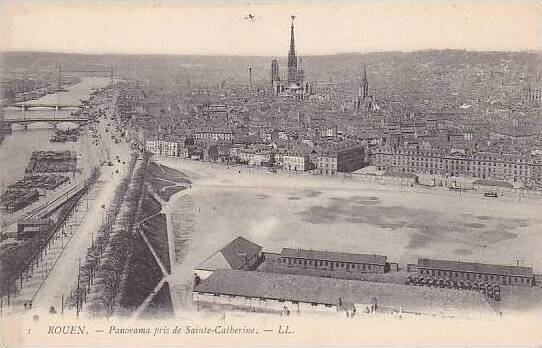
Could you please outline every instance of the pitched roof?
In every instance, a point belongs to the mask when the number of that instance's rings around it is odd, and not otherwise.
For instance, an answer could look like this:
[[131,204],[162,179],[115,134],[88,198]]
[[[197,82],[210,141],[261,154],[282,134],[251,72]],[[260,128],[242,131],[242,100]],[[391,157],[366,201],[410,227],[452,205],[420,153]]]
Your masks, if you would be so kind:
[[239,236],[225,246],[220,250],[224,257],[230,265],[232,269],[240,269],[246,264],[247,260],[253,257],[258,254],[262,250],[262,246],[248,240],[240,236]]
[[386,261],[387,257],[382,255],[378,255],[360,254],[326,251],[313,250],[299,249],[283,248],[280,254],[284,257],[301,258],[305,259],[320,260],[338,262],[358,263],[367,264],[377,264],[384,265]]
[[338,305],[340,297],[342,303],[371,304],[376,299],[379,305],[414,311],[439,313],[460,310],[468,311],[490,309],[485,302],[482,295],[477,292],[469,292],[453,289],[436,289],[425,287],[417,287],[401,284],[382,283],[299,275],[237,270],[217,270],[195,287],[193,291],[225,295],[230,295],[321,304]]
[[511,276],[532,276],[533,272],[532,268],[528,267],[486,264],[470,262],[453,261],[421,258],[418,261],[418,266],[428,268],[465,272],[469,272],[493,274]]
[[200,263],[196,268],[196,269],[201,270],[206,270],[211,271],[219,269],[231,269],[231,265],[229,264],[220,250],[219,250],[209,257]]

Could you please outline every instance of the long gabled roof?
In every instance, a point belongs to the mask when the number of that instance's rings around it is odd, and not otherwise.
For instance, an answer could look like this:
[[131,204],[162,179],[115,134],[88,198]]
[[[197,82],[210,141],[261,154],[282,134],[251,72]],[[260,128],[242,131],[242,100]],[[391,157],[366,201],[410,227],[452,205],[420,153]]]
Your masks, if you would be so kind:
[[422,267],[432,269],[453,271],[466,272],[482,273],[511,276],[525,276],[530,277],[534,274],[532,268],[527,267],[500,265],[487,264],[471,262],[467,262],[443,260],[423,258],[419,258],[418,261],[418,267]]
[[386,261],[387,257],[382,255],[359,254],[338,252],[313,250],[299,249],[283,248],[281,254],[284,257],[298,258],[315,260],[319,260],[337,262],[357,263],[364,264],[373,264],[384,265]]
[[254,271],[226,270],[221,269],[214,272],[193,289],[196,292],[270,299],[334,305],[341,303],[370,304],[377,300],[379,305],[412,311],[436,313],[456,311],[491,310],[479,292],[470,292],[454,289],[436,289],[425,287],[414,287],[409,285],[372,282],[363,282],[352,280]]

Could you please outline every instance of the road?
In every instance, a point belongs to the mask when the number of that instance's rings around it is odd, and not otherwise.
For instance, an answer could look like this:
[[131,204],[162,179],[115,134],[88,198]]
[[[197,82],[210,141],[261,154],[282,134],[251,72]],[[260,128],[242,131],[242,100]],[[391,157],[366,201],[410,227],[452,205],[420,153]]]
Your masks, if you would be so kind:
[[[99,121],[96,126],[97,133],[99,137],[98,146],[88,142],[88,150],[83,152],[83,157],[88,161],[98,165],[99,171],[98,181],[91,189],[89,205],[89,209],[65,249],[60,255],[56,262],[34,297],[33,304],[33,312],[39,312],[54,307],[59,311],[62,305],[62,297],[67,298],[72,288],[76,286],[80,259],[83,263],[86,252],[98,230],[105,216],[107,207],[111,206],[115,191],[127,174],[130,154],[129,144],[125,142],[115,143],[112,137],[114,131],[113,127],[106,125],[114,123],[107,118]],[[111,167],[106,163],[111,160]],[[103,161],[107,161],[104,165],[100,166]],[[96,148],[102,149],[96,152]]]
[[67,296],[74,285],[77,281],[79,260],[83,261],[87,248],[91,245],[93,236],[96,235],[106,211],[102,206],[109,207],[112,202],[113,197],[112,193],[120,183],[124,175],[119,174],[115,175],[109,172],[110,167],[102,167],[103,171],[100,176],[102,182],[97,185],[94,190],[95,197],[89,204],[89,209],[81,224],[70,242],[58,260],[55,266],[50,272],[47,278],[35,296],[33,303],[34,308],[40,309],[44,309],[52,307],[60,308],[63,294]]

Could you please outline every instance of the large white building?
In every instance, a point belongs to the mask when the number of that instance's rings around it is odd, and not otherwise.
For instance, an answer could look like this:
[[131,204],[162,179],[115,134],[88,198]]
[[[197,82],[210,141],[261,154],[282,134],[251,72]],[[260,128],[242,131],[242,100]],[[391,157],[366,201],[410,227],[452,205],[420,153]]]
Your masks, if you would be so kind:
[[241,162],[245,162],[249,165],[260,166],[264,163],[271,163],[271,152],[269,151],[262,152],[251,149],[240,149],[237,152],[237,156]]
[[220,141],[218,140],[225,141],[233,141],[234,139],[234,133],[231,131],[221,130],[218,130],[214,131],[199,131],[194,133],[194,136],[195,140],[207,140]]
[[410,173],[462,177],[489,180],[498,180],[512,182],[521,182],[527,186],[533,186],[542,182],[542,160],[540,156],[536,156],[524,154],[512,154],[483,152],[467,153],[461,150],[454,150],[448,151],[423,149],[417,150],[405,148],[393,149],[381,147],[374,151],[372,157],[372,163],[379,170],[389,170]]
[[285,154],[279,154],[275,155],[275,162],[283,169],[289,171],[301,172],[309,170],[309,155],[300,153],[289,152]]
[[178,142],[172,141],[154,140],[146,141],[146,151],[152,153],[153,155],[166,156],[175,156],[175,157],[179,156],[179,149],[180,147]]

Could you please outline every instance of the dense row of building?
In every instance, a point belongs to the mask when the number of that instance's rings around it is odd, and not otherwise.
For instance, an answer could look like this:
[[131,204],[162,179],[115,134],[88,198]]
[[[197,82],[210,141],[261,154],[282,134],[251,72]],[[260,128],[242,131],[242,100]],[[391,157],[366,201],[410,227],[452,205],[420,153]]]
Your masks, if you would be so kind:
[[419,149],[407,147],[397,148],[381,146],[370,149],[368,142],[342,141],[323,141],[312,146],[302,146],[281,148],[272,142],[256,144],[236,143],[234,132],[207,131],[194,133],[195,146],[185,146],[185,141],[149,140],[145,143],[147,151],[155,155],[202,159],[206,161],[247,164],[257,166],[273,166],[290,171],[301,171],[314,170],[318,173],[331,175],[339,173],[352,172],[369,165],[375,166],[377,170],[393,173],[406,173],[430,175],[445,177],[459,177],[499,182],[520,183],[524,186],[536,189],[542,184],[542,156],[536,153],[530,154],[497,153],[488,151],[468,152],[462,149]]
[[[233,134],[229,137],[229,133],[195,133],[200,135],[194,137],[198,143],[202,138],[201,134],[205,135],[206,139],[213,139],[211,144],[187,145],[184,141],[146,140],[145,150],[152,154],[160,156],[170,156],[216,162],[246,164],[253,166],[266,166],[288,171],[301,172],[315,169],[317,173],[332,175],[343,172],[351,172],[362,168],[366,165],[365,158],[365,146],[360,143],[334,142],[327,143],[311,148],[301,146],[296,148],[278,148],[272,144],[263,144],[249,146],[245,144],[236,144],[229,139],[233,139]],[[228,140],[218,138],[227,136]]]
[[379,170],[386,170],[422,174],[462,177],[511,182],[521,182],[527,186],[531,187],[542,182],[542,156],[538,155],[483,152],[466,153],[465,151],[457,150],[446,151],[442,150],[418,149],[401,148],[395,149],[381,147],[373,151],[372,163]]
[[[297,172],[309,171],[330,175],[354,171],[372,164],[379,175],[405,174],[416,177],[434,176],[433,180],[447,186],[447,178],[466,178],[469,183],[480,180],[501,185],[505,183],[517,188],[542,189],[542,136],[536,127],[536,118],[528,116],[539,111],[539,104],[524,102],[521,91],[511,88],[525,83],[524,72],[510,72],[508,66],[491,53],[484,57],[466,52],[449,52],[435,56],[437,69],[430,64],[422,64],[416,73],[401,71],[403,84],[383,87],[373,76],[384,79],[392,75],[393,67],[377,62],[371,63],[371,87],[365,63],[354,82],[323,81],[307,82],[306,70],[295,49],[294,24],[292,19],[286,71],[282,77],[277,59],[272,60],[270,71],[271,88],[266,90],[253,88],[251,68],[249,86],[225,87],[225,82],[214,88],[202,88],[167,92],[161,87],[145,91],[145,112],[135,121],[148,129],[147,150],[154,154],[221,162],[274,167]],[[442,95],[438,87],[448,90],[465,79],[454,73],[459,68],[473,71],[474,82],[479,88],[483,78],[489,84],[501,79],[494,77],[503,74],[516,74],[517,79],[507,76],[508,86],[497,86],[503,96],[498,100],[453,94]],[[536,99],[539,83],[530,84],[527,100]],[[473,60],[466,67],[456,65],[456,60],[465,55]],[[483,58],[492,63],[489,72],[484,71]],[[447,78],[431,79],[436,70]],[[413,57],[426,62],[425,52]],[[422,83],[418,74],[425,77]],[[179,143],[167,145],[167,141]],[[482,113],[489,117],[479,118]],[[518,58],[511,54],[510,60]],[[417,88],[411,86],[424,83]]]

